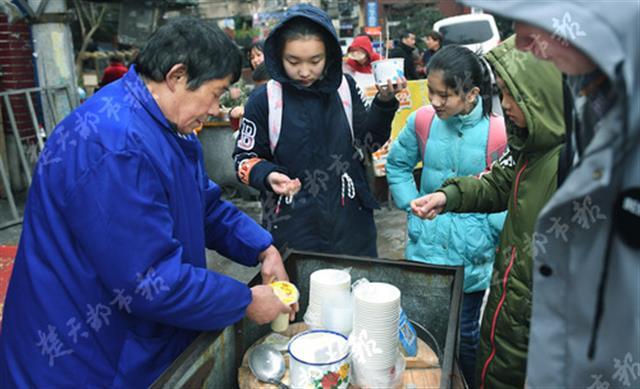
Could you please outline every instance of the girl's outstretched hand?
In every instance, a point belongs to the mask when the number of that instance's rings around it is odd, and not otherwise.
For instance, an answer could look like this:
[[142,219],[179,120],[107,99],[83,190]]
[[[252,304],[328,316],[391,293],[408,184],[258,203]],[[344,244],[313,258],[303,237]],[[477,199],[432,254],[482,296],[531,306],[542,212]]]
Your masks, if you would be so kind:
[[285,196],[292,196],[298,193],[301,188],[301,183],[299,179],[292,179],[286,175],[278,172],[273,172],[268,175],[267,180],[271,186],[274,193]]
[[378,97],[381,101],[386,102],[390,101],[399,92],[407,87],[407,82],[406,78],[402,77],[397,83],[393,84],[391,80],[387,80],[387,85],[375,85],[378,89]]
[[443,211],[446,205],[447,201],[446,195],[442,192],[436,192],[420,197],[411,201],[410,205],[413,213],[420,218],[432,220]]

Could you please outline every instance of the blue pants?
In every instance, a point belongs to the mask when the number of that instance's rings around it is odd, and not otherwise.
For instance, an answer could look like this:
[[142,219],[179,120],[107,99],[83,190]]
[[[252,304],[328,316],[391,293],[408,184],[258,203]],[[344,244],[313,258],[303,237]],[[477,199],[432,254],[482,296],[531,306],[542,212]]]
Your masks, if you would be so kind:
[[475,375],[476,353],[478,347],[480,331],[479,319],[485,290],[477,292],[464,293],[463,298],[461,314],[459,360],[463,375],[470,389],[475,389]]

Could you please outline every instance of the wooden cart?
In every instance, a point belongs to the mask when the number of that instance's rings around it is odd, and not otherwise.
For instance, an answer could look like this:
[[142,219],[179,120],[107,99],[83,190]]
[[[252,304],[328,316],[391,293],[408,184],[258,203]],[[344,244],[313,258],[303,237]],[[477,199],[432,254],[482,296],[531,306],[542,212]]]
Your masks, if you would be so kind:
[[[466,388],[456,363],[459,338],[459,321],[463,290],[463,267],[435,266],[413,262],[322,254],[289,250],[284,255],[285,265],[292,282],[298,286],[301,294],[299,320],[307,308],[309,292],[309,277],[313,271],[324,268],[350,269],[353,281],[364,277],[371,281],[388,282],[398,287],[402,293],[402,307],[410,319],[420,325],[416,328],[419,337],[437,354],[440,365],[440,388]],[[242,365],[242,358],[249,347],[270,332],[270,325],[259,326],[245,319],[221,331],[201,334],[153,384],[153,388],[238,388],[238,370]],[[256,275],[248,285],[253,286],[261,282],[257,269]],[[423,331],[420,327],[424,327],[428,332]]]

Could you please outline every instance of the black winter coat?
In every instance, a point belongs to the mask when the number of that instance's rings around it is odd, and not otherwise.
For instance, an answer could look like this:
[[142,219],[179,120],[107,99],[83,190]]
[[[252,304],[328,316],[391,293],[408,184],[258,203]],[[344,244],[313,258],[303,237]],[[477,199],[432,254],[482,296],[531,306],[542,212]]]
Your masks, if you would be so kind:
[[404,66],[405,78],[408,80],[415,80],[419,78],[415,65],[414,61],[413,52],[414,49],[400,42],[398,46],[394,47],[389,53],[389,58],[404,58]]
[[[314,7],[302,4],[291,8],[284,19],[273,31],[265,43],[265,64],[271,76],[283,85],[283,108],[280,138],[273,153],[270,149],[268,131],[268,104],[266,87],[262,86],[255,90],[247,103],[234,155],[237,169],[247,159],[252,160],[248,183],[261,191],[263,207],[263,226],[272,233],[276,246],[330,253],[370,256],[376,256],[376,231],[372,210],[378,207],[366,181],[364,167],[355,146],[373,152],[389,138],[392,120],[399,103],[394,99],[386,103],[375,98],[369,111],[365,108],[353,79],[346,75],[352,96],[354,139],[352,137],[342,103],[337,90],[342,80],[341,51],[335,31],[327,14]],[[333,39],[327,43],[327,66],[325,77],[308,87],[304,87],[287,77],[276,49],[279,34],[283,26],[296,17],[308,18],[329,31]],[[265,180],[273,170],[301,180],[302,188],[289,205],[282,199],[278,208],[278,196],[273,193]],[[346,172],[355,185],[355,197],[351,199],[341,177]]]

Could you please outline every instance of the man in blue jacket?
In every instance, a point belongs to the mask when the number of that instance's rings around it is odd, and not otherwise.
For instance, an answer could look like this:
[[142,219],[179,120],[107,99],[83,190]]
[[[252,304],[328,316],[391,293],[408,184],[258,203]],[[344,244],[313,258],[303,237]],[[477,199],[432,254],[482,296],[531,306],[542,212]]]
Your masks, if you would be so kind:
[[128,74],[103,89],[60,123],[44,148],[35,171],[25,211],[23,232],[7,297],[0,346],[0,387],[56,387],[89,386],[144,387],[152,383],[201,331],[221,329],[246,316],[260,324],[271,322],[279,313],[290,312],[266,285],[251,288],[233,279],[206,269],[205,246],[249,267],[261,262],[263,281],[288,278],[270,234],[229,203],[221,200],[219,187],[209,180],[204,170],[202,150],[192,131],[218,110],[218,97],[239,77],[241,56],[235,45],[217,28],[195,18],[173,20],[153,34]]

